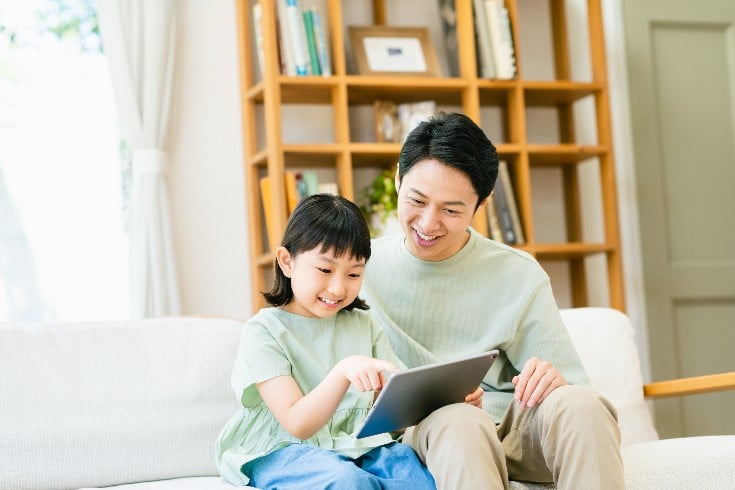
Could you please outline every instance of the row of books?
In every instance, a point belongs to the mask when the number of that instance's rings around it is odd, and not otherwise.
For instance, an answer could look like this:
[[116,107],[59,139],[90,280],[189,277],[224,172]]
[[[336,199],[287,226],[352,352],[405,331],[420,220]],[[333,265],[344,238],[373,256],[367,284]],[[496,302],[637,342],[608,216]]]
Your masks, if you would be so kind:
[[493,240],[512,245],[525,245],[525,238],[522,227],[508,167],[507,162],[500,160],[498,177],[492,194],[486,205],[490,235]]
[[[330,51],[321,13],[317,6],[304,7],[302,0],[278,0],[276,6],[276,13],[278,28],[278,44],[281,73],[290,76],[322,75],[327,77],[332,74]],[[253,17],[256,48],[262,74],[264,66],[262,22],[262,7],[259,1],[253,5]]]
[[[284,175],[285,181],[285,186],[287,210],[290,215],[293,211],[300,200],[307,196],[318,193],[325,193],[338,194],[338,185],[334,182],[319,182],[316,172],[308,170],[298,172],[286,171]],[[280,238],[274,229],[274,221],[272,215],[273,211],[271,206],[272,184],[272,178],[269,176],[263,176],[259,180],[261,198],[266,225],[266,231],[270,240],[275,241],[280,240]]]
[[473,0],[474,15],[476,34],[478,65],[478,73],[482,78],[495,79],[513,79],[516,75],[516,60],[508,12],[502,0]]

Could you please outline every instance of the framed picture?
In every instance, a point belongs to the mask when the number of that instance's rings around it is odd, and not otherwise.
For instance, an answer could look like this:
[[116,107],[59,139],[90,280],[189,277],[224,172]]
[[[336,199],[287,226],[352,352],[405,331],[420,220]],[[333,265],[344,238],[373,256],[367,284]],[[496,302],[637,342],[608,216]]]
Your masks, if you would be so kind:
[[353,53],[357,66],[360,75],[411,75],[436,76],[440,75],[435,51],[430,39],[428,29],[424,27],[353,26],[349,26],[348,30]]

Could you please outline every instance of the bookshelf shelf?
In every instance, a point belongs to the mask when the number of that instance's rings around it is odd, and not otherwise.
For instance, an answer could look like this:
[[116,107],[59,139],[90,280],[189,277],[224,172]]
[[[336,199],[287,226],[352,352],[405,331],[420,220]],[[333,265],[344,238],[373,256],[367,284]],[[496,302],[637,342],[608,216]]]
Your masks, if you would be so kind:
[[[355,22],[347,16],[354,7],[371,9],[373,24],[409,25],[412,19],[393,19],[396,3],[422,5],[423,0],[374,0],[362,2],[338,0],[305,0],[310,6],[319,1],[324,26],[328,31],[332,69],[331,76],[287,76],[281,74],[276,0],[236,0],[240,58],[253,300],[254,309],[264,304],[259,292],[265,290],[271,277],[273,237],[267,236],[263,209],[266,205],[272,218],[268,228],[280,237],[287,220],[285,172],[306,169],[333,177],[342,195],[354,200],[360,193],[359,175],[391,168],[397,160],[401,144],[374,142],[372,105],[377,100],[405,103],[433,100],[440,110],[460,110],[479,123],[496,144],[500,158],[506,161],[526,242],[518,247],[541,260],[564,264],[572,294],[568,306],[602,304],[624,309],[624,299],[609,116],[609,107],[600,0],[570,2],[563,0],[540,0],[531,6],[519,0],[506,0],[516,57],[516,76],[506,81],[478,77],[473,0],[455,0],[459,76],[366,76],[353,74],[346,26]],[[553,72],[546,80],[519,48],[533,30],[524,30],[524,16],[536,16],[538,5],[544,5],[548,15],[548,47]],[[588,260],[602,258],[609,297],[592,301],[587,295]],[[579,51],[570,52],[571,21],[588,37],[583,56],[588,59],[589,75],[576,80],[571,71]],[[327,129],[310,142],[291,138],[288,128],[322,124]],[[257,55],[252,13],[255,2],[261,3],[262,69]],[[557,128],[555,138],[538,137],[534,130],[535,118],[541,117],[542,124]],[[481,233],[489,236],[488,215],[483,207],[472,224]],[[597,231],[588,232],[584,216],[590,207],[598,210]],[[272,183],[269,199],[263,202],[258,182],[267,175]],[[560,223],[548,229],[549,208],[554,208]],[[576,123],[580,110],[593,113],[581,127]],[[592,207],[580,196],[591,188],[596,201]],[[595,168],[592,186],[584,178],[591,165]],[[566,15],[569,8],[583,8],[584,15]],[[304,117],[304,104],[321,115]],[[299,116],[288,113],[294,107]],[[524,78],[524,71],[535,74]]]

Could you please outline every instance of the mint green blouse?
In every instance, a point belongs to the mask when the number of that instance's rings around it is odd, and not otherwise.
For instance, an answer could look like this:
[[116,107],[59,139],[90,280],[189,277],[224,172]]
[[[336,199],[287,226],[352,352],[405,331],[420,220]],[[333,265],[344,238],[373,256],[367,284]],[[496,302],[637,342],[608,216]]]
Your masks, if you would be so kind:
[[396,357],[383,331],[364,310],[341,311],[331,318],[309,318],[293,314],[277,308],[263,308],[243,326],[239,346],[230,383],[241,406],[225,425],[218,438],[216,446],[217,467],[222,477],[233,485],[247,485],[249,479],[239,470],[246,462],[291,444],[307,444],[335,451],[348,457],[355,458],[376,447],[392,442],[390,434],[381,434],[357,440],[353,435],[363,422],[373,402],[374,392],[360,392],[351,387],[327,424],[307,440],[296,439],[281,426],[260,397],[256,384],[280,376],[292,376],[305,394],[317,386],[338,361],[350,355],[363,355],[388,360],[403,369],[404,364]]

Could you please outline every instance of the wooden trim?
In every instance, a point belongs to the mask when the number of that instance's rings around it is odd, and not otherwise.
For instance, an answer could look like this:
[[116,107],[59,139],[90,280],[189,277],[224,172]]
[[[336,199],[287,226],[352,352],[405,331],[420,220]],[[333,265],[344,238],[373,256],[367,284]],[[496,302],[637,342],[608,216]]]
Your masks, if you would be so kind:
[[645,398],[658,398],[721,391],[735,389],[735,370],[731,372],[693,377],[684,378],[645,384],[643,388]]

